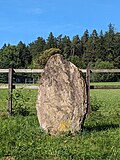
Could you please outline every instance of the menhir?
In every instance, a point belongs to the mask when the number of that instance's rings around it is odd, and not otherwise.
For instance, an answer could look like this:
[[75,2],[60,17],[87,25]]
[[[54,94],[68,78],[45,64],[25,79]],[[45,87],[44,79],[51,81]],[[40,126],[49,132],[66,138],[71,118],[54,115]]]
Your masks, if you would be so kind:
[[52,135],[60,134],[66,132],[68,132],[75,133],[80,131],[84,122],[87,111],[87,101],[86,84],[85,80],[84,80],[82,72],[73,64],[71,62],[64,60],[63,56],[58,54],[54,54],[48,61],[45,67],[44,72],[40,80],[40,84],[38,94],[36,107],[37,111],[38,118],[41,128],[47,132]]

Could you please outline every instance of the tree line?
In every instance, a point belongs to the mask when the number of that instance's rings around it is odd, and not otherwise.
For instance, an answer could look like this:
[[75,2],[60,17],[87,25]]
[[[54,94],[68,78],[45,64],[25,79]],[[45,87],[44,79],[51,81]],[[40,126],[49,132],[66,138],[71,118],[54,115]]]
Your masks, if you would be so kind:
[[[60,35],[57,37],[54,36],[52,32],[51,31],[46,41],[43,37],[39,37],[34,41],[32,42],[27,45],[21,41],[16,45],[4,44],[4,45],[0,50],[0,68],[7,68],[11,67],[16,68],[44,68],[47,58],[48,58],[53,54],[58,53],[62,54],[65,58],[74,63],[77,67],[82,68],[86,68],[89,64],[90,68],[93,68],[97,69],[104,68],[109,68],[107,69],[116,68],[120,68],[120,33],[115,31],[114,25],[110,23],[108,27],[108,29],[104,34],[102,30],[101,30],[99,34],[97,32],[95,28],[90,35],[89,30],[88,32],[87,28],[81,37],[78,36],[80,35],[75,35],[71,40],[69,36],[64,36]],[[119,80],[119,75],[115,76],[114,74],[113,76],[109,75],[107,79],[112,80]],[[101,78],[101,75],[97,77]],[[103,75],[103,79],[104,81],[104,77]]]

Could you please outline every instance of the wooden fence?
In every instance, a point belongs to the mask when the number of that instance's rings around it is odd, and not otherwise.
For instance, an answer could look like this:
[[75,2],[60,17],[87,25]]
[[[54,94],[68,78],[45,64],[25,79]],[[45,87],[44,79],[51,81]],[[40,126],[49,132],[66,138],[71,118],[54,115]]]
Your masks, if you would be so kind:
[[[20,86],[16,87],[13,84],[13,74],[18,73],[35,73],[39,74],[44,72],[44,70],[42,69],[16,69],[11,68],[7,69],[0,69],[0,73],[8,73],[8,87],[3,87],[1,86],[0,88],[4,89],[8,88],[8,106],[9,114],[11,117],[12,113],[12,90],[16,88],[20,88]],[[86,74],[87,90],[87,100],[88,110],[88,114],[90,114],[90,89],[120,89],[120,85],[108,86],[109,85],[105,86],[90,86],[90,74],[93,73],[120,73],[120,69],[90,69],[89,67],[86,69],[81,69],[82,72]],[[23,88],[29,89],[27,88],[32,89],[38,89],[38,86],[26,86]]]

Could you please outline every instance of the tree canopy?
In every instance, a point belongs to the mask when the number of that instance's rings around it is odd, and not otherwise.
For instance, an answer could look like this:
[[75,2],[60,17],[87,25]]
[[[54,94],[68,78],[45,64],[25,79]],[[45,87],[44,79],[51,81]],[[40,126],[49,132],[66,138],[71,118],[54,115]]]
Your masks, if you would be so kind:
[[0,50],[0,68],[7,68],[11,67],[18,68],[37,68],[39,67],[44,68],[44,66],[48,57],[56,52],[56,49],[61,54],[67,59],[71,61],[76,65],[81,68],[86,68],[88,64],[89,64],[91,68],[110,68],[112,63],[112,68],[120,68],[120,32],[116,32],[114,27],[115,26],[110,23],[108,27],[108,32],[107,30],[104,34],[102,30],[101,30],[99,34],[95,28],[90,35],[89,30],[88,32],[87,28],[81,37],[79,35],[75,35],[71,40],[69,36],[62,36],[62,34],[57,37],[55,37],[51,31],[46,41],[43,37],[39,37],[34,41],[32,42],[27,45],[21,41],[16,45],[4,44],[4,45]]

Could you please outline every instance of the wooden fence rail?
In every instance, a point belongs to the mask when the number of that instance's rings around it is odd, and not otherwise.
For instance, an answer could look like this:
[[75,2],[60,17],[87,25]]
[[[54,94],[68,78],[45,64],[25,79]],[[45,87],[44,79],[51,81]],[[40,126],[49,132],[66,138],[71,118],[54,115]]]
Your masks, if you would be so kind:
[[[90,69],[89,67],[86,69],[79,69],[84,73],[86,73],[86,77],[87,89],[87,100],[88,110],[88,114],[90,114],[90,89],[120,89],[120,84],[119,86],[115,85],[109,86],[90,86],[90,74],[93,73],[120,73],[120,69]],[[17,73],[42,73],[45,71],[42,69],[14,69],[11,68],[7,69],[0,69],[0,73],[8,73],[8,86],[1,86],[0,88],[4,89],[8,88],[8,105],[9,115],[12,115],[12,91],[14,87],[13,86],[13,72],[14,74]],[[38,89],[38,86],[17,86],[16,88],[37,89]]]
[[[44,69],[13,69],[15,73],[43,73],[44,71]],[[91,73],[120,73],[120,69],[90,69]],[[0,73],[9,73],[9,69],[0,69]],[[86,73],[87,69],[79,69],[84,73]]]
[[[12,70],[16,73],[41,73],[45,71],[42,69],[14,69]],[[0,69],[0,73],[9,73],[9,69]]]
[[120,85],[98,85],[100,86],[96,85],[90,85],[90,89],[120,89]]

